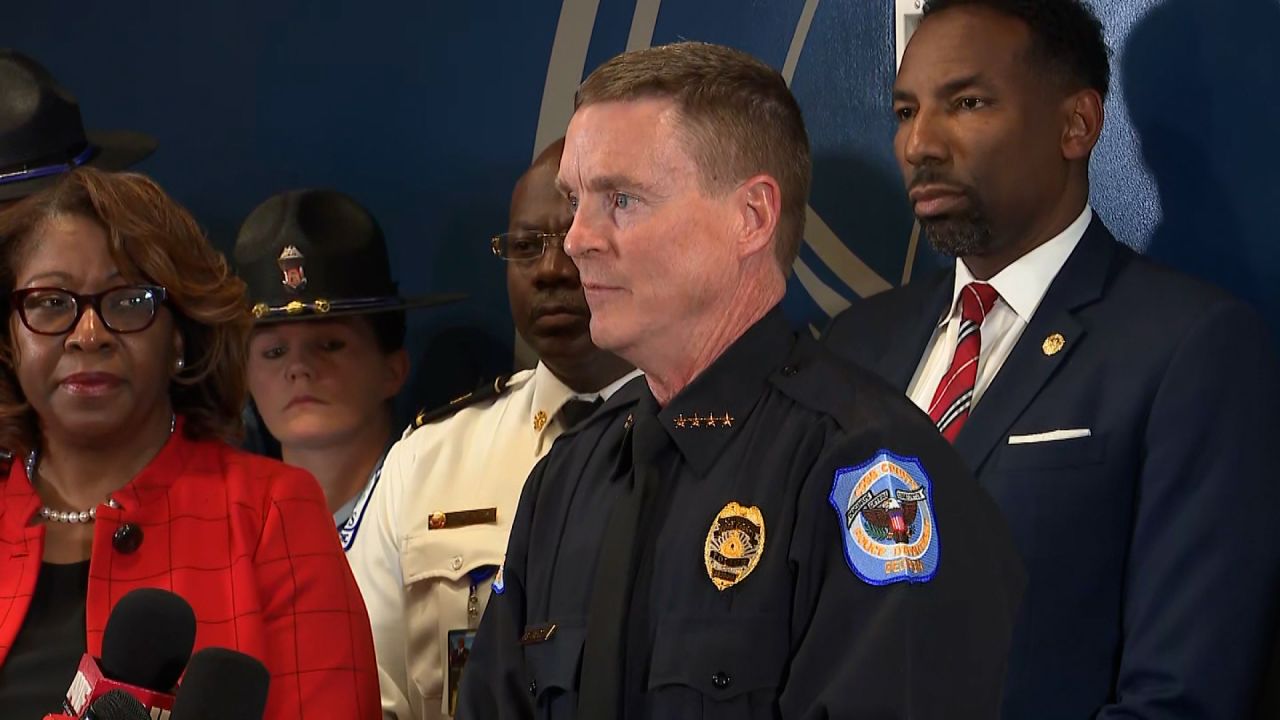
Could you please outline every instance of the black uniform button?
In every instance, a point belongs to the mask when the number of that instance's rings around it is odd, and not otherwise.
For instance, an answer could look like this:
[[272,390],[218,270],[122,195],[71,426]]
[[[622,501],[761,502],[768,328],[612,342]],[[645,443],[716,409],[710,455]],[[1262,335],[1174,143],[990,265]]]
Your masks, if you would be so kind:
[[528,688],[529,694],[532,696],[536,696],[537,692],[537,685],[536,681],[530,681]]
[[798,373],[798,368],[794,365],[785,365],[781,370],[781,374],[785,377],[792,377]]
[[732,676],[722,671],[714,673],[711,679],[714,687],[719,690],[723,690],[729,687],[732,682]]
[[123,554],[131,554],[137,551],[142,543],[143,539],[143,532],[141,528],[131,523],[125,523],[118,528],[113,534],[112,543],[114,549]]

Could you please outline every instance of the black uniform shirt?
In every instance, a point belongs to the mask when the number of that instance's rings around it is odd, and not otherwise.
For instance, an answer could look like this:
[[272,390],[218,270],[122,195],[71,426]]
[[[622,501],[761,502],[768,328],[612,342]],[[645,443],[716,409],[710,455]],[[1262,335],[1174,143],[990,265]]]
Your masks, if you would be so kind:
[[[1001,515],[926,417],[906,399],[865,372],[841,364],[808,337],[796,337],[777,307],[748,331],[657,415],[669,440],[656,462],[661,480],[654,507],[638,536],[644,552],[630,595],[623,690],[627,718],[996,718],[1011,629],[1024,578]],[[626,494],[631,473],[631,417],[653,399],[642,377],[616,393],[593,417],[560,439],[525,484],[504,564],[464,676],[459,719],[576,718],[581,664],[598,557],[614,501]],[[872,556],[897,542],[915,552],[911,559]]]

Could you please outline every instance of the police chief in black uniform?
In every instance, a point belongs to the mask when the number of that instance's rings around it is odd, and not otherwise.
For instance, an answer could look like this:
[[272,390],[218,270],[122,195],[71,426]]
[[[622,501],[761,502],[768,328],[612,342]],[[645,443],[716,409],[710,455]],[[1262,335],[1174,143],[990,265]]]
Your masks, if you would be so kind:
[[613,395],[594,416],[560,439],[526,483],[504,562],[464,677],[458,717],[470,720],[505,718],[991,718],[997,715],[1011,629],[1024,578],[1002,517],[928,419],[896,391],[831,357],[807,335],[795,335],[778,307],[802,234],[810,171],[808,142],[798,106],[778,73],[742,52],[702,43],[681,43],[620,55],[594,71],[579,90],[557,181],[576,211],[564,248],[578,266],[591,310],[592,339],[647,373]]

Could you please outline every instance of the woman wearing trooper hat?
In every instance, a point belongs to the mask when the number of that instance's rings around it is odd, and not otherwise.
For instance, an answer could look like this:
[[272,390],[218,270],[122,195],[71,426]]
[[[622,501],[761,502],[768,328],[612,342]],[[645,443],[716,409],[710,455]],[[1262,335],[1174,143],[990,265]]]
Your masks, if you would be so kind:
[[371,214],[349,196],[330,190],[293,190],[269,198],[247,217],[237,238],[234,254],[239,273],[248,286],[256,323],[250,342],[248,368],[250,394],[266,429],[279,444],[282,460],[312,472],[322,487],[345,548],[349,548],[360,526],[360,511],[375,487],[385,452],[395,437],[389,405],[407,379],[409,365],[404,345],[406,309],[445,303],[461,296],[439,295],[408,299],[399,296],[391,275],[387,250],[381,229]]

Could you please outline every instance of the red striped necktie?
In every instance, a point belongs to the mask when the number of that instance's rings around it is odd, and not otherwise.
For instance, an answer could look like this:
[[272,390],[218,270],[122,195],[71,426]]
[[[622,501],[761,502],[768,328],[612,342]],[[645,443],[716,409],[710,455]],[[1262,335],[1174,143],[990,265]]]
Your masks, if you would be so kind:
[[961,308],[961,320],[957,343],[952,363],[939,384],[929,408],[929,414],[945,438],[954,443],[955,439],[970,413],[978,371],[978,364],[981,347],[980,327],[999,296],[996,289],[987,283],[971,282],[963,288],[960,294]]

